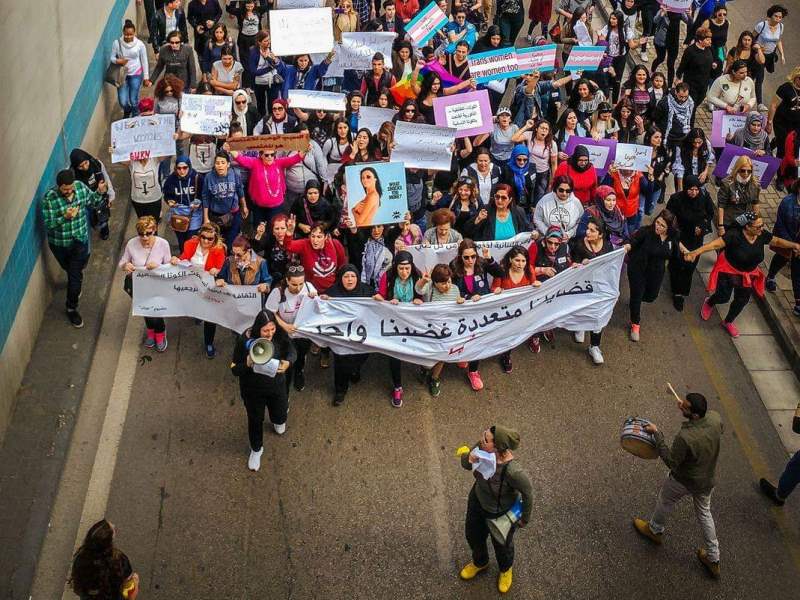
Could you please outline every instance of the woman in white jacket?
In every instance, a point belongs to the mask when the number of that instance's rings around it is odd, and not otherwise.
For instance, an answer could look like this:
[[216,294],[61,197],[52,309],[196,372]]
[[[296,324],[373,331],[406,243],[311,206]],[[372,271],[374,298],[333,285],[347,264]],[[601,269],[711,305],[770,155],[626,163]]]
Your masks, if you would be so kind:
[[126,20],[123,26],[122,37],[118,38],[112,45],[111,62],[123,66],[126,72],[125,81],[118,88],[118,100],[123,112],[123,118],[135,117],[139,115],[138,107],[140,90],[142,86],[147,87],[151,85],[146,47],[142,41],[136,37],[136,29],[134,23],[130,20]]
[[536,205],[533,218],[535,229],[544,237],[549,227],[553,225],[560,227],[564,234],[564,241],[568,240],[574,236],[584,211],[581,201],[573,194],[573,179],[567,175],[561,175],[554,178],[553,183],[553,191],[543,196]]
[[755,83],[748,75],[747,61],[737,60],[732,64],[729,72],[718,77],[712,84],[707,93],[706,98],[710,105],[711,110],[724,110],[729,113],[749,112],[754,110],[756,105]]

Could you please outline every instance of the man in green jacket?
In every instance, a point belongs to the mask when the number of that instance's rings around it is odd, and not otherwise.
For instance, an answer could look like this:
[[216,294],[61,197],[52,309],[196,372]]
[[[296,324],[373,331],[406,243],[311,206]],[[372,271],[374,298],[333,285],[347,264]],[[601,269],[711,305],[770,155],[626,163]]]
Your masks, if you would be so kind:
[[[479,442],[468,452],[461,454],[462,468],[472,471],[475,481],[469,495],[465,525],[465,535],[472,552],[472,561],[461,570],[460,577],[465,580],[471,579],[488,567],[489,561],[486,538],[491,534],[486,520],[496,518],[510,510],[521,495],[522,513],[519,519],[511,528],[503,544],[492,536],[492,542],[500,570],[497,587],[501,593],[508,592],[512,582],[512,568],[514,557],[513,535],[517,526],[524,527],[529,521],[532,508],[532,487],[528,476],[513,459],[513,451],[519,447],[520,439],[518,432],[496,424],[485,430]],[[482,457],[494,455],[494,469],[489,462],[487,470],[482,467],[480,471],[476,467],[480,461],[478,450],[482,451]]]
[[660,456],[671,471],[661,488],[656,507],[649,521],[637,518],[632,521],[638,533],[656,543],[661,544],[666,520],[679,500],[688,495],[692,496],[696,515],[703,532],[705,547],[698,549],[697,556],[712,577],[720,578],[719,545],[710,508],[711,496],[715,483],[715,473],[723,427],[719,413],[707,410],[707,399],[700,393],[688,393],[685,399],[678,399],[678,406],[686,420],[675,437],[671,449],[665,444],[663,435],[653,423],[645,427],[646,431],[654,435]]

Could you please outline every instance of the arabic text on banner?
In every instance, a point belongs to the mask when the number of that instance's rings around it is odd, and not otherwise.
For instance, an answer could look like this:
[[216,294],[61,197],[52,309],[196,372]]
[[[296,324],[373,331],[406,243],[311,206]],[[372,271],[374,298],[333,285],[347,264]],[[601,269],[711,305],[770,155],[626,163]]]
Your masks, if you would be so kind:
[[234,151],[249,150],[273,150],[305,152],[309,150],[310,140],[309,132],[303,132],[284,134],[271,134],[256,136],[244,136],[236,138],[231,138],[227,140],[230,148]]
[[150,116],[132,118],[119,120],[112,123],[111,132],[112,163],[175,155],[175,119],[174,115],[155,114]]
[[475,302],[468,301],[460,305],[455,302],[395,305],[370,299],[304,299],[296,321],[300,335],[341,354],[379,352],[408,362],[429,366],[439,361],[450,362],[481,360],[496,356],[524,342],[534,333],[560,327],[574,331],[599,330],[607,325],[619,295],[619,277],[625,253],[622,249],[594,259],[586,265],[566,270],[543,283],[540,288],[524,287],[486,296]]
[[449,171],[451,167],[452,155],[451,148],[455,140],[456,129],[452,128],[445,128],[427,124],[413,123],[398,120],[395,130],[394,139],[396,145],[392,151],[391,160],[397,162],[403,162],[406,168],[414,168]]
[[[415,265],[421,270],[432,271],[437,264],[448,264],[457,257],[458,242],[449,244],[425,245],[422,244],[406,246],[406,250],[411,253]],[[532,241],[531,233],[521,233],[507,240],[485,241],[474,242],[480,251],[484,247],[488,247],[491,255],[495,261],[500,262],[510,249],[515,246],[522,246],[527,250]]]

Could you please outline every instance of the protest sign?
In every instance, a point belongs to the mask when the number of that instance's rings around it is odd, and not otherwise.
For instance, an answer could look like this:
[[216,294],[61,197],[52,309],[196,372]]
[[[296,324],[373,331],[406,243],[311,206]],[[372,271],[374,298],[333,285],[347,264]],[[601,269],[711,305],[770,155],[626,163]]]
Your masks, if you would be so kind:
[[711,142],[713,147],[720,148],[725,146],[727,135],[745,126],[748,113],[739,113],[729,114],[723,110],[714,110],[712,114],[712,123]]
[[564,66],[564,71],[593,71],[597,70],[605,52],[606,48],[602,46],[575,46],[572,49]]
[[291,108],[298,108],[308,111],[315,110],[319,110],[335,112],[344,112],[346,108],[346,94],[323,91],[294,89],[289,91],[288,96],[288,103]]
[[271,40],[271,47],[274,54],[282,56],[312,53],[328,53],[334,48],[332,9],[329,6],[322,8],[313,8],[293,9],[270,11],[269,16]]
[[724,178],[729,175],[739,156],[748,156],[752,160],[754,175],[759,181],[762,189],[766,189],[769,185],[777,172],[782,159],[766,155],[762,156],[756,156],[754,152],[746,148],[730,144],[726,144],[718,161],[713,174],[720,178]]
[[[449,264],[457,255],[458,243],[427,245],[422,244],[406,246],[406,250],[412,255],[415,266],[421,270],[430,272],[437,264]],[[507,240],[485,241],[475,241],[476,245],[479,249],[479,253],[482,257],[482,248],[488,247],[492,257],[498,264],[513,246],[521,246],[527,249],[532,242],[531,233],[521,233]]]
[[228,134],[232,110],[231,96],[184,94],[181,97],[181,130],[188,133],[219,136],[224,136]]
[[594,259],[582,266],[564,271],[547,280],[538,288],[527,286],[485,296],[476,302],[434,302],[416,306],[406,302],[395,305],[366,298],[328,299],[304,298],[295,322],[299,336],[310,339],[320,346],[329,347],[338,354],[379,352],[407,362],[430,366],[439,361],[450,362],[481,360],[496,356],[526,341],[533,333],[559,328],[575,331],[599,331],[608,324],[619,295],[620,274],[625,254],[624,250],[617,250]]
[[326,73],[325,77],[342,77],[345,70],[372,70],[372,56],[379,51],[384,57],[384,66],[388,71],[392,66],[391,58],[392,50],[392,45],[397,34],[393,32],[342,32],[342,41],[335,46],[335,53]]
[[456,137],[461,138],[493,131],[492,113],[489,100],[488,91],[484,89],[472,92],[434,98],[433,103],[435,122],[438,126],[455,128],[457,132]]
[[453,153],[452,149],[455,139],[456,130],[452,128],[447,128],[424,124],[406,122],[398,120],[395,126],[394,138],[395,146],[391,152],[391,161],[404,163],[406,168],[415,168],[446,171],[450,171]]
[[326,0],[277,0],[277,9],[292,9],[315,8],[320,8],[324,6]]
[[177,317],[188,316],[217,324],[240,333],[251,326],[256,314],[261,310],[261,294],[257,292],[256,286],[234,286],[216,287],[214,277],[207,273],[202,268],[191,265],[188,261],[177,266],[164,265],[152,270],[136,270],[133,274],[133,289],[132,314],[136,316],[153,317]]
[[309,151],[310,141],[309,133],[306,131],[297,133],[281,134],[272,134],[256,136],[245,136],[234,138],[229,138],[227,141],[231,150],[235,151],[250,150],[270,150],[292,152],[292,151],[303,152]]
[[391,122],[397,111],[390,109],[374,107],[368,107],[362,105],[358,113],[358,129],[367,128],[373,134],[377,133],[381,125],[385,122]]
[[660,0],[660,2],[667,12],[682,13],[690,12],[689,11],[693,4],[693,0]]
[[408,209],[406,188],[405,167],[403,163],[395,162],[380,162],[354,165],[345,167],[345,174],[348,196],[348,214],[357,227],[367,227],[373,225],[400,222]]
[[470,74],[479,84],[484,84],[494,80],[501,80],[515,77],[519,77],[526,72],[519,68],[517,56],[514,48],[500,48],[498,49],[469,55],[468,58]]
[[436,3],[431,2],[412,19],[405,26],[405,31],[417,47],[424,46],[436,33],[440,29],[446,25],[449,21],[448,17],[439,7]]
[[122,119],[112,123],[111,130],[112,163],[175,155],[175,115],[157,114],[151,116]]
[[589,151],[590,161],[597,171],[599,176],[605,175],[609,165],[613,160],[617,143],[616,140],[610,139],[597,140],[576,136],[571,136],[567,142],[565,149],[565,153],[571,156],[576,146],[583,145]]
[[647,146],[634,144],[618,143],[617,142],[613,162],[620,169],[628,169],[638,171],[647,172],[650,166],[652,157],[652,146]]
[[527,72],[535,70],[542,72],[555,70],[557,44],[548,44],[546,45],[536,46],[517,50],[517,56],[519,68]]

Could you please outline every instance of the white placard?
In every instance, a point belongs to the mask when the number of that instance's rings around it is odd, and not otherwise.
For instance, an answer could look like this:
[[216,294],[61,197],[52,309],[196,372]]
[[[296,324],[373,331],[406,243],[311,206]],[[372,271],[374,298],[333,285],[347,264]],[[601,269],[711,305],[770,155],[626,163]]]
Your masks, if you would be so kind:
[[621,143],[617,143],[614,164],[620,169],[628,169],[638,171],[647,172],[650,166],[652,157],[652,147],[648,146],[633,144]]
[[395,126],[394,140],[395,144],[391,154],[391,160],[404,163],[406,168],[414,168],[450,171],[453,153],[452,149],[455,139],[456,129],[416,123],[410,123],[398,120]]
[[181,98],[181,131],[189,133],[219,136],[227,136],[229,129],[232,111],[231,107],[232,101],[230,96],[183,94]]
[[320,8],[322,8],[325,4],[325,0],[277,0],[277,4],[276,8],[281,10],[286,9]]
[[175,129],[175,115],[156,114],[151,116],[139,117],[119,120],[112,123],[111,130],[112,163],[175,155],[176,150],[174,137]]
[[272,51],[279,56],[283,56],[312,53],[328,53],[334,48],[332,10],[329,6],[323,8],[311,8],[270,11],[269,16]]
[[377,133],[381,125],[385,122],[391,122],[397,111],[391,109],[363,106],[362,104],[358,114],[358,129],[367,128],[373,134]]
[[343,32],[341,43],[336,44],[334,57],[326,73],[326,77],[342,77],[345,69],[370,71],[372,67],[372,56],[379,51],[384,57],[384,65],[387,70],[392,68],[391,56],[393,43],[396,36],[395,32]]
[[[414,263],[419,269],[431,271],[438,264],[449,264],[457,255],[458,243],[451,244],[421,245],[406,246],[406,250],[411,253]],[[522,233],[506,240],[482,241],[475,241],[476,246],[480,249],[487,247],[493,259],[499,263],[510,249],[515,246],[521,246],[527,249],[532,242],[531,233]]]
[[291,108],[297,108],[305,110],[319,110],[335,112],[344,112],[346,108],[346,94],[340,93],[311,90],[296,90],[289,90],[288,97],[288,103]]
[[434,302],[416,306],[411,303],[376,302],[370,298],[335,298],[327,300],[304,298],[295,322],[299,335],[342,354],[379,352],[407,362],[430,366],[439,361],[452,362],[489,359],[513,348],[529,339],[533,333],[559,328],[575,331],[598,331],[607,325],[619,296],[619,282],[625,251],[621,249],[591,260],[585,265],[563,271],[546,281],[538,288],[527,286],[484,296],[478,302]]
[[454,128],[458,130],[482,127],[484,124],[481,112],[481,107],[479,101],[475,100],[456,105],[450,105],[445,108],[446,122],[448,127]]
[[684,12],[688,12],[692,6],[694,0],[661,0],[661,3],[664,7],[667,12],[674,12],[679,13]]

